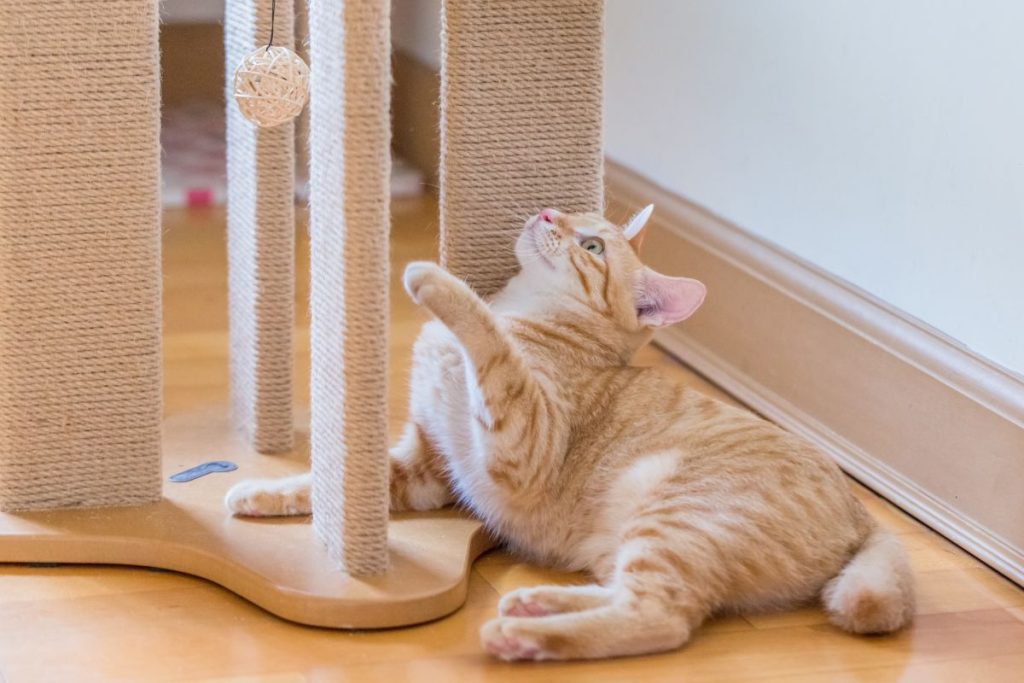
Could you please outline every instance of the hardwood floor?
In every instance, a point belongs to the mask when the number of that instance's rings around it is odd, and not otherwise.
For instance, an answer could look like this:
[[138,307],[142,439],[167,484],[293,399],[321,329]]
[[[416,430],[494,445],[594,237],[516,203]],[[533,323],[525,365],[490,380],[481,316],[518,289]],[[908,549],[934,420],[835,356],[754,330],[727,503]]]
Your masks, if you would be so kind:
[[[49,681],[197,681],[290,683],[334,681],[715,681],[809,682],[814,681],[973,681],[988,683],[1024,680],[1024,591],[871,493],[851,482],[869,509],[907,543],[919,585],[918,618],[913,628],[891,637],[855,638],[829,626],[819,609],[811,607],[778,614],[721,618],[708,623],[683,650],[669,654],[620,660],[562,664],[502,664],[489,659],[479,649],[477,630],[494,612],[499,595],[513,588],[535,584],[581,582],[585,577],[525,565],[498,551],[487,555],[475,565],[466,607],[447,618],[418,627],[378,632],[341,632],[297,626],[272,616],[211,583],[171,573],[126,568],[0,566],[0,670],[6,683]],[[226,294],[223,213],[171,212],[165,221],[165,388],[167,414],[226,400]],[[436,204],[425,198],[395,204],[392,282],[392,430],[404,419],[404,378],[409,347],[422,318],[397,286],[402,263],[435,255]],[[639,356],[639,363],[659,366],[703,390],[722,397],[722,393],[653,348]],[[308,339],[302,324],[296,335],[297,387],[308,385]],[[299,227],[299,272],[306,271],[305,227]],[[299,320],[304,321],[307,291],[304,280],[297,289]]]

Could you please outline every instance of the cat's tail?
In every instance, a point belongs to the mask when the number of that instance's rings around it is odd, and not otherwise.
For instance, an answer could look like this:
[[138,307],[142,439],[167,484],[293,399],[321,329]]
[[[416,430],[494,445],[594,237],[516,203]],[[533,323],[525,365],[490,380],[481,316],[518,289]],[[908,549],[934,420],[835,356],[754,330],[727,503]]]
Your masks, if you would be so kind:
[[847,631],[863,634],[887,633],[900,629],[912,620],[915,605],[912,574],[902,542],[890,532],[877,526],[867,537],[863,544],[838,575],[827,583],[823,592],[824,605],[833,623]]

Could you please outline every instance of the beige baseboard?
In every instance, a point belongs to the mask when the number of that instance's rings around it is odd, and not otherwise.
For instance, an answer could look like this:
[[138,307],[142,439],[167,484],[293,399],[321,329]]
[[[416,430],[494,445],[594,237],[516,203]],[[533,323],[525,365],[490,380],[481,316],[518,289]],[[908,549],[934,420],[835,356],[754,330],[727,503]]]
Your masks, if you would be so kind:
[[708,284],[708,301],[692,319],[659,335],[659,344],[766,417],[812,440],[837,460],[848,473],[1020,584],[1024,584],[1024,380],[972,353],[935,330],[816,267],[745,232],[617,164],[606,163],[609,206],[620,214],[654,201],[654,226],[645,243],[645,257],[657,270],[696,277]]

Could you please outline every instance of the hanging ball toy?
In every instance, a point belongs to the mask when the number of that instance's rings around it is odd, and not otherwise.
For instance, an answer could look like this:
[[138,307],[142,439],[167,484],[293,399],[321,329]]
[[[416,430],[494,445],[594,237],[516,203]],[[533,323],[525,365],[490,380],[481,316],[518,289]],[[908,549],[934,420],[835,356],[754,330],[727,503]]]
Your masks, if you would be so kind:
[[233,94],[239,108],[245,118],[262,127],[273,127],[291,120],[301,112],[308,98],[309,84],[309,68],[297,54],[285,47],[268,45],[248,54],[236,69],[233,81]]
[[308,98],[309,86],[309,68],[299,56],[288,48],[273,45],[276,10],[276,0],[272,0],[271,9],[270,36],[267,45],[256,49],[245,57],[235,71],[233,81],[233,94],[240,111],[246,119],[261,127],[273,127],[291,120],[301,112]]

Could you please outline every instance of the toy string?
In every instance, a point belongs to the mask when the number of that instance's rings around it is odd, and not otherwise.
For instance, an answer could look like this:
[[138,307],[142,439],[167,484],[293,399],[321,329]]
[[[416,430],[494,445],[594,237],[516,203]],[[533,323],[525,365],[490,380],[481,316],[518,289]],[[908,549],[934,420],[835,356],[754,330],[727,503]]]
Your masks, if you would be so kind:
[[267,51],[272,46],[274,35],[275,20],[276,10],[276,0],[272,0],[271,15],[271,21],[270,34],[267,46]]

